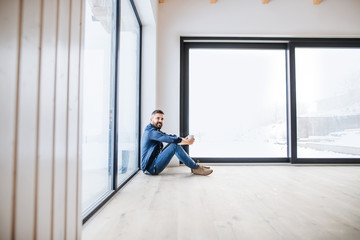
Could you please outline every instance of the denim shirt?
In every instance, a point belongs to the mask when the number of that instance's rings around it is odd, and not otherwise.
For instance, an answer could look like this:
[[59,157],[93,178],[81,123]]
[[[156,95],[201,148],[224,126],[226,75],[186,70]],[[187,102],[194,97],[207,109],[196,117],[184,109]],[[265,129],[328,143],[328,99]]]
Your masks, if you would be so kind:
[[141,140],[141,168],[144,173],[150,163],[160,154],[163,147],[163,146],[162,142],[171,143],[180,143],[183,139],[174,135],[170,135],[163,132],[159,130],[154,126],[150,123],[146,127]]

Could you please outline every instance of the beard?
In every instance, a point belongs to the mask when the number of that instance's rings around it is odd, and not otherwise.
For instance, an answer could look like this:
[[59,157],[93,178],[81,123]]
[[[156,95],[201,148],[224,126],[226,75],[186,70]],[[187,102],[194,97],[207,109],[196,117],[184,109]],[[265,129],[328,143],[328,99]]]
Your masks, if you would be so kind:
[[162,123],[156,123],[156,128],[160,130],[162,126]]
[[155,123],[155,125],[154,125],[156,129],[160,130],[162,126],[162,123],[158,122],[159,123]]

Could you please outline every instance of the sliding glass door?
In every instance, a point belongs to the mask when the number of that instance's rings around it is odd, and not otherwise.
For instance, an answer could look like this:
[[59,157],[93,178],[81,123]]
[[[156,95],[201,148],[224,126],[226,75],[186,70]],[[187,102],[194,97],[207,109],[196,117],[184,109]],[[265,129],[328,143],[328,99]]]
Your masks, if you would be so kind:
[[303,158],[360,158],[360,48],[340,48],[296,47],[295,52],[297,107],[297,145],[298,157]]
[[85,0],[85,7],[83,72],[82,107],[83,112],[82,119],[82,211],[84,222],[88,219],[127,181],[139,170],[139,153],[140,77],[140,63],[141,53],[140,49],[141,35],[141,24],[132,0],[123,0],[119,1],[111,0],[98,1],[92,0]]
[[[82,152],[82,207],[84,215],[93,208],[112,191],[113,160],[114,130],[113,124],[114,104],[114,54],[116,47],[115,43],[116,27],[116,19],[115,17],[116,5],[114,1],[104,1],[95,6],[92,1],[85,1],[85,19],[84,42],[83,85],[83,95]],[[106,10],[100,13],[96,9],[102,8]]]
[[225,163],[281,162],[302,163],[360,163],[360,39],[292,38],[230,38],[182,37],[180,43],[181,52],[180,99],[180,135],[195,134],[196,144],[184,148],[194,160],[202,162]]
[[139,146],[139,96],[140,50],[140,26],[135,13],[129,0],[122,0],[121,3],[119,48],[118,69],[118,82],[117,91],[118,89],[117,136],[118,141],[117,148],[117,186],[124,182],[131,174],[138,170],[138,162],[139,156],[138,152]]
[[190,48],[189,53],[189,133],[195,135],[196,143],[189,148],[190,157],[247,158],[287,157],[286,95],[286,49],[274,49],[257,46],[250,48],[243,48],[240,44],[238,48]]

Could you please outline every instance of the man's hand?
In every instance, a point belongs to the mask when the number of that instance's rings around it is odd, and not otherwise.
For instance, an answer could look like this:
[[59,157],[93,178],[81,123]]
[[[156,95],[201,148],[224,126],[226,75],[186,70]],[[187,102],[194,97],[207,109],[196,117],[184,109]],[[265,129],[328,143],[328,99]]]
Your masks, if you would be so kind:
[[192,145],[194,143],[195,139],[195,138],[188,139],[188,137],[184,138],[182,138],[182,141],[177,145]]

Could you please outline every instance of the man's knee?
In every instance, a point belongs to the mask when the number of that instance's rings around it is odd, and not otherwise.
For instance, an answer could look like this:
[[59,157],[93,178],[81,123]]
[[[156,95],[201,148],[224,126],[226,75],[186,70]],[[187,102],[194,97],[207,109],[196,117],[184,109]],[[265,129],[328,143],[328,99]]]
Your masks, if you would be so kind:
[[162,149],[162,153],[163,155],[166,151],[166,154],[171,154],[171,155],[175,154],[175,153],[177,150],[178,145],[175,143],[170,143],[166,145],[165,148]]
[[175,149],[180,145],[178,145],[175,143],[170,143],[168,147],[171,148]]

